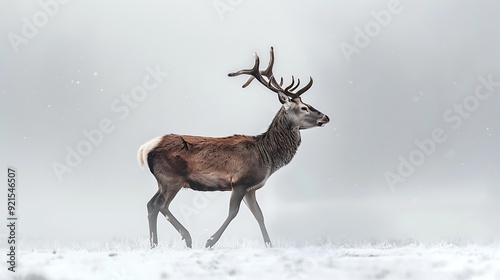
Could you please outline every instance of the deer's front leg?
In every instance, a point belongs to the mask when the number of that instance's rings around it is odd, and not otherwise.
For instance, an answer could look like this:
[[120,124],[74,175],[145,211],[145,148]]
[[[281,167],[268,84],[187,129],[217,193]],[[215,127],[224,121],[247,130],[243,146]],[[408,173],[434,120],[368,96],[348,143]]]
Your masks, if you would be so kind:
[[242,200],[246,192],[246,189],[242,187],[234,187],[231,195],[229,207],[229,212],[228,216],[222,225],[207,241],[205,247],[208,248],[212,247],[219,239],[229,224],[234,218],[237,214]]
[[246,193],[244,197],[244,201],[256,219],[259,225],[266,246],[272,247],[272,244],[270,239],[266,228],[264,222],[264,218],[261,210],[257,202],[256,198],[255,191],[251,191],[247,193]]

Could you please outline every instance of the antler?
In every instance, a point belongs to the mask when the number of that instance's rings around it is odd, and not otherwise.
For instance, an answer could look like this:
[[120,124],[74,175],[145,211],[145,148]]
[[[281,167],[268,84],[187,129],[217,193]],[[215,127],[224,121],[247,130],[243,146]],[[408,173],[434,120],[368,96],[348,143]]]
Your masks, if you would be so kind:
[[307,85],[296,92],[292,92],[297,89],[300,84],[300,79],[297,79],[297,83],[295,86],[295,80],[293,74],[291,84],[284,89],[282,88],[283,82],[283,78],[280,78],[280,83],[277,82],[272,72],[272,70],[274,63],[274,50],[271,46],[270,53],[270,58],[268,66],[265,70],[259,70],[260,59],[257,53],[254,53],[255,62],[253,68],[249,69],[244,69],[234,72],[227,74],[231,77],[240,75],[245,74],[250,75],[247,81],[243,84],[243,88],[247,87],[255,78],[257,80],[267,88],[277,93],[281,92],[291,98],[297,98],[311,87],[313,83],[312,77]]

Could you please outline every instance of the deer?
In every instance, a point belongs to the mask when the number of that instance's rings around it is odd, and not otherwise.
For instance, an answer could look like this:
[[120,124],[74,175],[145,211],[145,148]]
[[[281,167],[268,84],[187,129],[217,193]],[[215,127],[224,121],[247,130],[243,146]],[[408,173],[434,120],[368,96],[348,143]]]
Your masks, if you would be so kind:
[[279,100],[282,105],[266,131],[258,136],[235,135],[226,137],[210,137],[170,134],[154,138],[140,146],[137,155],[140,167],[146,164],[158,183],[158,190],[147,203],[150,245],[152,249],[158,245],[157,226],[157,218],[160,211],[178,232],[188,248],[192,248],[192,239],[190,233],[174,216],[169,209],[170,204],[181,188],[188,188],[198,191],[231,191],[228,216],[220,227],[207,241],[205,247],[210,249],[214,246],[230,223],[237,216],[242,199],[257,221],[266,246],[273,247],[265,225],[263,215],[256,198],[256,191],[264,186],[269,177],[292,160],[301,143],[301,130],[323,126],[330,121],[329,117],[301,100],[301,95],[312,87],[313,80],[310,76],[308,84],[296,91],[300,84],[300,78],[295,85],[295,79],[292,74],[291,84],[283,89],[283,77],[278,84],[273,74],[274,50],[271,46],[268,66],[263,71],[259,69],[260,60],[258,54],[254,52],[254,66],[250,69],[244,69],[227,74],[231,77],[242,75],[250,75],[242,87],[246,88],[254,79],[260,82],[264,87],[277,94]]

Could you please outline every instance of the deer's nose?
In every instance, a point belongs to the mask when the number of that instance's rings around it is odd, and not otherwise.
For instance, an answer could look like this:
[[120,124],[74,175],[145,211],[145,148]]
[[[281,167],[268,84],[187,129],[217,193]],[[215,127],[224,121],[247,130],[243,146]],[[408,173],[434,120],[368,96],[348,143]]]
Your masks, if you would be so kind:
[[327,115],[323,115],[323,117],[318,121],[318,125],[321,126],[325,125],[326,124],[330,121],[329,117]]

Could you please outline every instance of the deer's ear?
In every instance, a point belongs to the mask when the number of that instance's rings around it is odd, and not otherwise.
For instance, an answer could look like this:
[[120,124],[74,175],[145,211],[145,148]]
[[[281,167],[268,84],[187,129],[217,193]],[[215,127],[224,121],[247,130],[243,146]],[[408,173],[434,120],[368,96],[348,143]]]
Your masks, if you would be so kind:
[[278,95],[279,101],[282,103],[285,108],[285,110],[288,110],[290,108],[291,102],[290,98],[286,95],[280,91],[279,90]]

